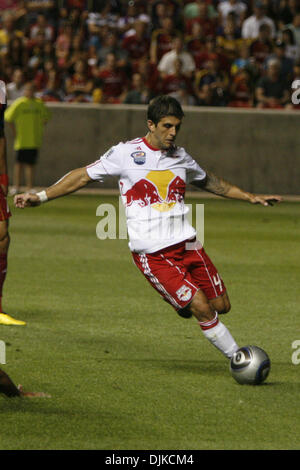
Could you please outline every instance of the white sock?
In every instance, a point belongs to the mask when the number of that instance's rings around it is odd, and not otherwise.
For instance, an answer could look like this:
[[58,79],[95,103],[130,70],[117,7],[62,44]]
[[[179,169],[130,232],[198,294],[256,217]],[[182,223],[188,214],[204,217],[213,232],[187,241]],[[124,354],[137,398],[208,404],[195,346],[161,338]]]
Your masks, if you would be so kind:
[[219,321],[217,312],[214,319],[210,321],[206,322],[198,322],[201,328],[205,337],[218,349],[228,358],[230,359],[234,353],[239,348],[229,331],[225,325]]

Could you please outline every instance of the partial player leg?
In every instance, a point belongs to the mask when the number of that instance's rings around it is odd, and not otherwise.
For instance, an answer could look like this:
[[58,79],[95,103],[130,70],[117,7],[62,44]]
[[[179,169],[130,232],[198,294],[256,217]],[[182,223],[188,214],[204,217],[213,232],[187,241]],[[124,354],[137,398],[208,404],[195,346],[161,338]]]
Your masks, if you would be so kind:
[[11,193],[12,195],[18,193],[20,189],[21,184],[22,172],[23,164],[18,161],[16,161],[14,165],[13,176],[13,187],[11,191]]
[[[218,319],[218,311],[215,310],[212,301],[222,297],[218,302],[221,311],[230,306],[225,295],[226,290],[218,274],[215,269],[210,272],[208,268],[208,263],[200,265],[200,258],[198,253],[193,264],[198,264],[199,268],[198,270],[202,277],[200,280],[204,285],[207,290],[207,295],[203,290],[199,288],[198,276],[195,282],[190,273],[186,271],[184,264],[179,261],[185,246],[180,244],[178,247],[166,250],[162,250],[159,254],[139,254],[133,253],[134,262],[154,288],[160,293],[167,302],[171,304],[180,315],[187,318],[194,315],[198,321],[205,337],[229,359],[238,348],[238,347],[228,330]],[[201,256],[201,262],[205,257]],[[217,288],[221,290],[222,292],[217,291]],[[214,278],[211,279],[211,273]]]
[[7,270],[7,259],[9,246],[10,242],[10,238],[8,230],[8,220],[0,221],[0,324],[11,325],[25,325],[25,322],[16,320],[5,313],[3,313],[2,304],[3,287],[6,278]]
[[26,190],[28,191],[33,188],[34,178],[34,165],[30,164],[26,164],[25,167],[25,172]]
[[185,254],[184,260],[188,270],[191,274],[191,281],[198,286],[199,290],[193,298],[189,305],[189,310],[197,319],[205,337],[229,359],[238,348],[237,344],[224,324],[219,321],[218,314],[230,311],[230,303],[223,280],[209,257],[203,248],[199,248],[195,242],[195,248],[192,250],[187,250]]
[[0,221],[0,310],[2,313],[2,298],[3,286],[5,281],[7,270],[7,258],[8,250],[10,242],[10,239],[8,231],[8,220],[3,220],[5,221]]
[[210,306],[213,310],[218,312],[218,314],[225,314],[229,312],[231,308],[231,306],[229,298],[227,292],[218,297],[210,300],[209,301]]
[[234,353],[239,348],[229,331],[224,324],[219,321],[218,312],[212,308],[211,304],[204,293],[200,289],[195,295],[189,305],[189,308],[191,312],[197,319],[204,335],[208,340],[228,358],[230,359]]

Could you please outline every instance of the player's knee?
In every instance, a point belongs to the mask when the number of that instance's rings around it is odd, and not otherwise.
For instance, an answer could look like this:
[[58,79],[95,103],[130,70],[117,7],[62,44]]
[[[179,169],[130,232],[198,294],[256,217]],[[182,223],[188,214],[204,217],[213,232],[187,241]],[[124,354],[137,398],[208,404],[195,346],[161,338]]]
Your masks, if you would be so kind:
[[221,314],[225,314],[229,312],[231,308],[230,300],[226,299],[223,304],[221,308],[217,309],[218,313]]
[[211,308],[207,299],[201,296],[202,297],[200,297],[196,295],[193,300],[189,305],[189,309],[194,316],[201,322],[208,321],[214,318],[215,314],[215,313]]
[[227,295],[223,295],[225,296],[219,297],[210,301],[211,308],[219,314],[225,314],[229,312],[231,308],[231,305],[229,299]]

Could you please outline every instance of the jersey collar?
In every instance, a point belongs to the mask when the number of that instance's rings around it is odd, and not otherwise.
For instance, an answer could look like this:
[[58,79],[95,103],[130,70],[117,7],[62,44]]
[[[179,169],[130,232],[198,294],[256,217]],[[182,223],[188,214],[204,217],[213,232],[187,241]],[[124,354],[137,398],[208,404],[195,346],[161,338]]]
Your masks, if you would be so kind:
[[153,151],[162,151],[158,148],[156,148],[151,145],[144,136],[143,139],[142,139],[144,143],[147,147]]

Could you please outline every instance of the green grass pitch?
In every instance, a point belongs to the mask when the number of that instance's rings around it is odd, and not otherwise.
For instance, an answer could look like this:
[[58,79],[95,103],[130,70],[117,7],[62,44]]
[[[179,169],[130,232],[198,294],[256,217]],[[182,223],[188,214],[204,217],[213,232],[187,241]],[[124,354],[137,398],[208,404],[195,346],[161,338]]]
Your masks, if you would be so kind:
[[116,449],[120,450],[201,449],[299,449],[300,421],[299,393],[300,387],[300,366],[292,363],[292,341],[300,340],[299,321],[300,238],[299,203],[286,202],[276,207],[265,208],[226,200],[193,200],[188,202],[205,203],[205,247],[224,279],[232,304],[232,311],[222,319],[240,345],[255,344],[265,349],[271,357],[272,368],[266,383],[260,386],[240,386],[230,377],[227,360],[204,338],[195,319],[182,319],[155,292],[132,263],[126,240],[99,240],[96,236],[96,208],[101,203],[118,203],[118,198],[90,195],[74,195],[51,202],[41,207],[22,211],[14,209],[10,224],[11,242],[8,273],[4,294],[4,308],[9,314],[27,322],[26,327],[0,326],[0,339],[6,342],[6,365],[1,366],[17,384],[21,383],[25,390],[49,392],[52,398],[10,399],[0,395],[0,449]]

